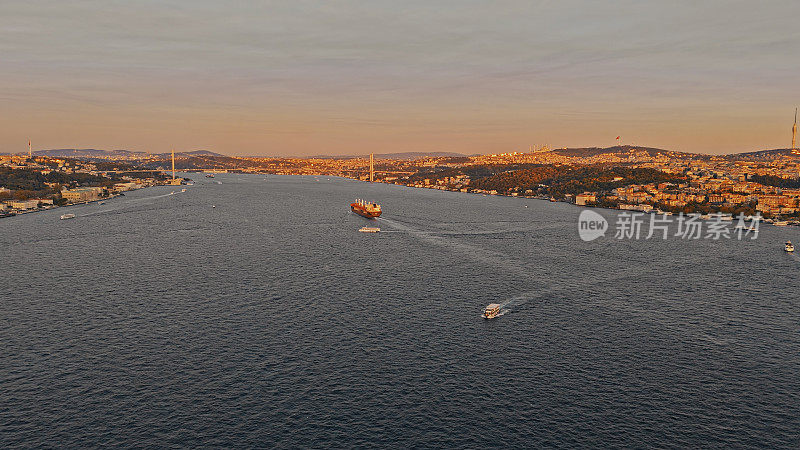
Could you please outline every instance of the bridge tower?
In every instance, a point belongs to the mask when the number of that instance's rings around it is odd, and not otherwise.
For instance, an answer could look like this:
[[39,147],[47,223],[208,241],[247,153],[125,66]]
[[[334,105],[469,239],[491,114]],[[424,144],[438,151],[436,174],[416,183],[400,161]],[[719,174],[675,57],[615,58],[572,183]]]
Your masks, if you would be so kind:
[[374,153],[370,153],[370,182],[374,182]]
[[797,153],[796,143],[797,127],[797,109],[796,107],[794,123],[792,130],[792,153]]

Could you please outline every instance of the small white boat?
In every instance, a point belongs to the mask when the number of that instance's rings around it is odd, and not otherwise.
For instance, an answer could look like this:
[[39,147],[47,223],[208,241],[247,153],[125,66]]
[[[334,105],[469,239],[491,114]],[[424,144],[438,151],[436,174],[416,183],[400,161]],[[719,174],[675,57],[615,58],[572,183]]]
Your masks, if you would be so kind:
[[181,190],[182,193],[186,192],[186,189],[185,188]]
[[790,240],[785,243],[785,251],[788,252],[794,252],[794,247]]
[[64,214],[60,216],[60,218],[61,220],[72,219],[76,217],[75,214],[69,213],[68,214]]
[[490,319],[494,318],[499,314],[501,305],[497,304],[490,304],[484,309],[483,313],[483,317],[486,319]]
[[720,216],[720,220],[725,221],[733,221],[733,216],[729,214],[723,214]]
[[372,227],[364,226],[358,230],[359,232],[370,233],[376,233],[381,231],[379,227]]

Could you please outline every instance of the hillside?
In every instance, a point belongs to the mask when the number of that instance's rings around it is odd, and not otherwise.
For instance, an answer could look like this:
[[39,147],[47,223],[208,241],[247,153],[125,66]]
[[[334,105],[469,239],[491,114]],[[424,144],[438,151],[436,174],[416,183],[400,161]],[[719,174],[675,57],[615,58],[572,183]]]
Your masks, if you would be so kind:
[[626,154],[632,151],[639,152],[645,151],[651,156],[655,156],[659,154],[675,156],[696,157],[707,157],[707,155],[679,152],[664,149],[636,146],[624,145],[622,146],[615,146],[604,148],[597,147],[569,148],[554,149],[552,152],[560,155],[571,157],[590,157],[605,154]]
[[792,155],[792,149],[786,148],[782,149],[777,149],[763,150],[751,152],[747,152],[724,155],[725,158],[733,160],[746,160],[755,161],[770,160],[786,156]]

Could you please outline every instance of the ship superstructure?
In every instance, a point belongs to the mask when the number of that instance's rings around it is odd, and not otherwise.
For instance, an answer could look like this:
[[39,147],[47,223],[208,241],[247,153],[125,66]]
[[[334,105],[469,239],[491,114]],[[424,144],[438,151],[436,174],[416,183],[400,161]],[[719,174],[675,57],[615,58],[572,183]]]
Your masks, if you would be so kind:
[[350,204],[351,210],[353,212],[367,218],[376,218],[380,216],[382,212],[381,207],[379,204],[362,200],[357,200]]

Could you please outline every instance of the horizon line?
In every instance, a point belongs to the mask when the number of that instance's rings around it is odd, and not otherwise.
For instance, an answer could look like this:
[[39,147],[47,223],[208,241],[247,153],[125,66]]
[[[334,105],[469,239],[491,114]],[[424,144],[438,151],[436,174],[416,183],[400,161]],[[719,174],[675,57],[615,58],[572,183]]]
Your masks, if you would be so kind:
[[[370,153],[377,155],[417,154],[421,156],[437,154],[448,154],[454,157],[469,157],[498,154],[516,153],[520,154],[533,153],[542,153],[522,150],[510,150],[468,154],[451,151],[400,151],[379,153],[369,152],[362,154],[320,154],[304,156],[290,155],[240,155],[228,154],[206,149],[198,149],[196,150],[187,150],[175,151],[176,154],[184,153],[205,152],[212,153],[216,156],[239,158],[265,158],[288,159],[333,159],[340,158],[347,159],[363,157],[368,157]],[[771,151],[792,150],[792,147],[771,148],[725,153],[710,153],[678,150],[634,144],[624,144],[604,147],[600,146],[554,147],[547,151],[578,149],[601,149],[628,148],[649,149],[684,154],[710,156],[726,156]],[[168,154],[172,151],[154,152],[121,148],[111,149],[96,148],[90,147],[78,148],[72,147],[54,148],[41,149],[32,151],[35,157],[37,152],[60,151],[71,150],[76,151],[92,151],[113,152],[122,151],[136,154],[153,155]],[[0,152],[0,155],[21,156],[29,155],[27,150],[18,152]],[[446,157],[446,155],[440,155],[439,157]]]

